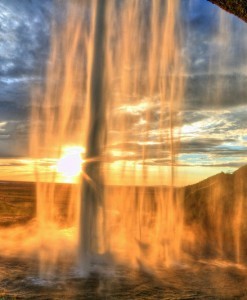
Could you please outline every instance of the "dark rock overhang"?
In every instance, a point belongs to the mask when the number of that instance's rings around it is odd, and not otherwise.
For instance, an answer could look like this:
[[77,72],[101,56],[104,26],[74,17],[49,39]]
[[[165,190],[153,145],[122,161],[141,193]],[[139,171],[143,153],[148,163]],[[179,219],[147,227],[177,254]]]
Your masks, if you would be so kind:
[[206,0],[208,1],[216,5],[217,5],[228,12],[235,15],[244,21],[247,22],[247,0]]

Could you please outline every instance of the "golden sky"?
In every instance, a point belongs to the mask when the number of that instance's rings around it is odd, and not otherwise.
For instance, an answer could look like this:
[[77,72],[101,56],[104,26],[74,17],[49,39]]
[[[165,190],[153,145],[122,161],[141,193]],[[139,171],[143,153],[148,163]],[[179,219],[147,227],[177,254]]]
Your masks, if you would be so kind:
[[[0,176],[0,180],[21,181],[34,181],[38,179],[35,174],[35,170],[39,169],[39,181],[48,181],[53,180],[55,173],[55,181],[60,182],[71,183],[80,182],[80,178],[81,174],[78,170],[78,163],[79,159],[77,155],[73,158],[73,154],[59,160],[57,159],[43,159],[38,161],[27,158],[12,158],[0,159],[0,167],[1,171]],[[123,162],[117,161],[111,164],[105,164],[104,168],[105,180],[107,184],[112,185],[169,185],[171,182],[171,171],[170,167],[156,166],[147,166],[145,180],[143,180],[143,170],[141,166],[137,167],[135,162]],[[237,168],[229,167],[214,167],[210,166],[206,167],[188,166],[182,166],[174,168],[175,176],[175,180],[174,184],[177,186],[183,186],[195,183],[208,177],[216,174],[220,172],[233,172]]]

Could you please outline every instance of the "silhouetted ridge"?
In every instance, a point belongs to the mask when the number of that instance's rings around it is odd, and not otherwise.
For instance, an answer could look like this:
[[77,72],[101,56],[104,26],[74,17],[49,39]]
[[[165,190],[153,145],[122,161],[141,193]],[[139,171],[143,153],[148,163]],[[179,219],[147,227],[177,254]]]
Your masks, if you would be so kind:
[[241,167],[232,174],[235,176],[247,176],[247,165]]
[[219,173],[196,184],[184,187],[185,223],[190,229],[196,237],[196,247],[198,254],[203,256],[207,255],[240,261],[247,258],[246,250],[247,238],[246,213],[247,209],[246,205],[247,193],[247,165],[239,169],[232,174]]

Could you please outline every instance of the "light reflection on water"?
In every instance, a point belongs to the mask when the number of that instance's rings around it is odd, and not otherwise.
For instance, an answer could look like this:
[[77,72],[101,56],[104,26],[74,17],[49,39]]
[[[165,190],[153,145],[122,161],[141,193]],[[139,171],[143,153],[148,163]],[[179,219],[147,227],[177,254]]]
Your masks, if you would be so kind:
[[[119,266],[114,268],[103,265],[94,266],[98,271],[92,274],[87,278],[82,278],[74,268],[69,264],[63,261],[57,271],[56,275],[48,279],[43,279],[38,276],[38,264],[36,260],[27,260],[1,257],[0,276],[0,296],[4,299],[94,299],[187,299],[247,299],[247,283],[246,268],[243,267],[239,268],[233,265],[228,265],[222,262],[212,261],[207,263],[206,261],[178,266],[173,268],[160,270],[157,277],[150,274],[139,271],[130,270],[129,268]],[[62,273],[67,267],[66,276]]]

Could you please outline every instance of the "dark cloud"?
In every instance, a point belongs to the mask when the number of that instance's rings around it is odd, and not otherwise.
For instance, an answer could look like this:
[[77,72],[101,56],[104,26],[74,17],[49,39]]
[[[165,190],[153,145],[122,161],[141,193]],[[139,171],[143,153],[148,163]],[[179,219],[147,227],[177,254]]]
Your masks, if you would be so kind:
[[224,167],[234,168],[238,168],[242,166],[243,166],[243,162],[241,161],[237,162],[231,162],[219,163],[215,163],[207,165],[201,165],[199,162],[198,166],[201,167],[222,167],[226,168]]
[[247,94],[246,86],[247,82],[247,65],[246,61],[247,45],[247,24],[236,17],[230,14],[224,12],[216,6],[206,1],[196,0],[191,0],[187,1],[181,1],[182,5],[182,12],[181,17],[184,23],[184,29],[183,58],[186,63],[186,69],[187,75],[184,102],[185,109],[197,110],[210,109],[223,109],[246,104]]
[[49,40],[52,9],[52,1],[48,0],[39,1],[31,0],[26,0],[22,1],[16,0],[2,0],[0,4],[0,122],[7,121],[6,125],[0,133],[0,157],[10,157],[14,156],[27,155],[28,151],[28,140],[27,142],[30,98],[30,90],[34,82],[42,81],[49,50]]
[[208,118],[208,112],[195,110],[184,110],[182,114],[182,124],[186,125],[187,124],[191,124],[196,122],[201,121]]
[[27,106],[19,104],[15,102],[11,101],[1,101],[0,104],[1,107],[0,112],[0,122],[2,121],[11,120],[20,121],[27,120],[29,110]]
[[0,2],[0,34],[1,38],[0,57],[0,76],[16,77],[20,77],[24,75],[32,75],[39,70],[38,69],[43,67],[48,51],[50,18],[49,13],[51,2],[49,1],[20,1],[14,0],[10,1],[4,0]]
[[[231,128],[235,130],[237,130],[239,129],[243,131],[246,129],[247,129],[247,108],[246,106],[242,106],[238,111],[234,111],[234,110],[227,114],[227,121],[231,124]],[[247,101],[247,98],[246,99]]]
[[[222,71],[226,74],[231,73],[234,69],[237,73],[242,67],[242,65],[245,60],[245,54],[247,49],[246,38],[246,34],[247,24],[233,15],[227,13],[216,6],[206,1],[196,0],[190,0],[186,1],[181,1],[182,5],[182,12],[181,17],[184,23],[184,58],[187,63],[188,70],[190,74],[210,73],[210,71],[214,73],[221,73]],[[220,23],[222,23],[223,27],[219,27]],[[220,62],[224,62],[221,66]]]
[[214,151],[215,153],[215,147],[219,146],[223,143],[232,143],[236,141],[233,139],[224,139],[224,137],[221,138],[223,139],[211,138],[191,139],[187,141],[181,141],[178,145],[179,149],[179,153],[211,153]]
[[186,82],[185,101],[184,105],[186,109],[192,109],[196,110],[201,109],[221,109],[233,107],[242,105],[246,104],[247,94],[247,76],[234,74],[228,75],[200,74],[202,75],[197,74],[193,76],[189,76]]

